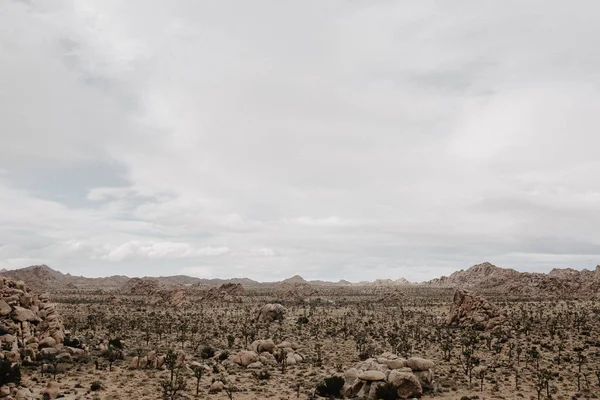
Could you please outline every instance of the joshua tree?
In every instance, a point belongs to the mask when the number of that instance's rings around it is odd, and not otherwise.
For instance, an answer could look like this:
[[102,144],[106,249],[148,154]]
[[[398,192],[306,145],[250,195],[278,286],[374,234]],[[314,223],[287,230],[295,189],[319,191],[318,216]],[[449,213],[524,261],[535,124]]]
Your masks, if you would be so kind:
[[203,373],[204,367],[203,365],[199,365],[195,364],[197,365],[192,366],[192,371],[193,369],[194,376],[196,379],[196,396],[198,396],[200,383]]
[[472,384],[472,372],[475,367],[479,364],[479,359],[473,355],[473,350],[467,348],[467,349],[463,350],[462,355],[460,361],[464,371],[465,375],[467,375],[469,379],[469,383]]
[[285,373],[287,365],[287,354],[285,350],[284,349],[280,349],[278,353],[275,356],[275,357],[277,361],[280,366],[282,374]]
[[165,356],[165,366],[170,373],[168,379],[165,379],[160,383],[163,390],[163,400],[173,400],[177,397],[177,393],[181,390],[185,389],[186,385],[185,378],[181,370],[181,365],[177,365],[177,354],[170,348]]
[[108,361],[109,365],[109,371],[112,371],[112,366],[115,361],[122,358],[122,354],[120,350],[116,349],[112,346],[109,346],[107,350],[104,352],[103,357]]

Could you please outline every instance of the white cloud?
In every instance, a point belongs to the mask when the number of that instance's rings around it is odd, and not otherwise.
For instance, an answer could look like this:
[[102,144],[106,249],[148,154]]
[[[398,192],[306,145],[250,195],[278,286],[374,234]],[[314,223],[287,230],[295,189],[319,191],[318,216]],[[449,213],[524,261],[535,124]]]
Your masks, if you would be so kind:
[[115,247],[109,247],[106,254],[99,257],[111,261],[122,261],[136,259],[159,259],[182,258],[192,258],[196,257],[224,255],[230,252],[229,247],[208,247],[196,248],[192,245],[188,243],[162,242],[149,242],[131,241]]
[[0,184],[0,247],[0,262],[13,267],[34,259],[74,272],[166,275],[169,269],[200,268],[213,253],[233,249],[212,259],[204,274],[245,274],[267,279],[305,272],[315,278],[363,279],[391,274],[419,280],[485,260],[525,269],[556,263],[581,267],[597,263],[589,254],[599,254],[595,232],[600,221],[600,164],[597,159],[598,135],[600,11],[598,2],[584,1],[574,7],[562,2],[455,3],[407,2],[220,2],[86,1],[0,2]]
[[277,255],[276,251],[274,249],[266,247],[262,247],[258,248],[255,248],[251,249],[251,253],[254,255],[262,256],[267,257],[273,257]]

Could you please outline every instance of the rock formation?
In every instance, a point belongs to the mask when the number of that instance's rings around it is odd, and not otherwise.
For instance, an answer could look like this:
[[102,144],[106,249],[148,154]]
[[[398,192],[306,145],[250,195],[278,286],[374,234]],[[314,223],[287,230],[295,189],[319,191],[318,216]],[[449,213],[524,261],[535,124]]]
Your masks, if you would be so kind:
[[376,400],[376,389],[386,381],[392,383],[396,388],[398,397],[403,399],[421,396],[426,391],[433,389],[435,385],[433,371],[434,365],[432,361],[416,357],[405,360],[392,353],[383,353],[381,356],[357,363],[354,367],[346,371],[344,375],[344,386],[341,393],[347,398],[363,398]]
[[270,303],[265,305],[259,310],[257,318],[258,322],[264,322],[269,323],[278,320],[283,320],[285,313],[285,308],[281,304],[277,303],[272,304]]
[[298,282],[285,282],[280,284],[278,288],[277,293],[278,298],[282,300],[298,302],[302,302],[306,301],[309,297],[317,295],[318,291],[308,283]]
[[132,278],[122,286],[121,291],[126,294],[148,296],[158,294],[160,287],[159,281],[155,279],[149,278]]
[[464,289],[460,289],[455,292],[452,305],[446,320],[447,325],[470,326],[491,329],[506,322],[506,316],[505,312],[489,302],[488,300],[480,296],[475,295]]
[[580,271],[568,268],[560,269],[553,269],[549,274],[521,272],[512,269],[500,268],[490,263],[486,262],[481,264],[475,265],[468,269],[455,272],[449,276],[443,276],[424,283],[425,286],[469,289],[483,291],[493,291],[498,293],[509,294],[513,296],[562,298],[571,298],[575,297],[586,298],[600,295],[600,265],[593,271],[585,269]]
[[217,288],[213,287],[203,296],[203,300],[208,301],[213,301],[232,302],[239,303],[243,302],[242,297],[245,291],[242,285],[238,283],[226,283]]
[[39,352],[46,353],[57,353],[65,338],[65,331],[61,317],[57,312],[55,306],[46,294],[38,295],[31,292],[23,282],[17,281],[4,277],[0,277],[0,342],[2,346],[2,354],[4,358],[10,359],[14,362],[19,362],[22,356],[34,360]]

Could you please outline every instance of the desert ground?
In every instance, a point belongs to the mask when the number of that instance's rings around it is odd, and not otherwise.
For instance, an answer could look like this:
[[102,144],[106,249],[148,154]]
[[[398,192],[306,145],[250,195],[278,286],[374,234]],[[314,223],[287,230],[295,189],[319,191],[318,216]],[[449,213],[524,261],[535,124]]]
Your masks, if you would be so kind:
[[55,331],[46,329],[47,320],[24,322],[5,327],[19,330],[1,336],[7,365],[20,365],[20,383],[7,383],[2,389],[2,398],[33,399],[64,397],[70,399],[219,399],[410,398],[479,399],[591,399],[600,397],[600,303],[595,296],[588,299],[545,299],[490,292],[485,298],[469,291],[421,286],[385,286],[319,287],[298,283],[248,289],[239,284],[225,284],[218,287],[195,286],[162,290],[144,280],[133,281],[126,290],[56,289],[41,296],[18,282],[4,278],[2,296],[13,310],[5,317],[17,321],[16,311],[31,310],[54,320]]

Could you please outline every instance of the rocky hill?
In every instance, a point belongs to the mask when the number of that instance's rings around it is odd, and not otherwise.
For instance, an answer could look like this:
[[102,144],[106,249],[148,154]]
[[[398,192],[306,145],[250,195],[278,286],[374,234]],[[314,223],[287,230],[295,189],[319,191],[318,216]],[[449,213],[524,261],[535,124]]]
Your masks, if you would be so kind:
[[46,265],[36,265],[28,267],[14,270],[1,270],[0,274],[15,280],[20,280],[26,282],[29,287],[37,291],[69,289],[102,289],[109,290],[119,288],[131,278],[124,276],[114,276],[99,278],[91,278],[80,276],[75,276],[68,274],[64,274],[51,268]]
[[425,286],[438,287],[472,289],[478,291],[492,291],[524,296],[541,296],[548,297],[597,296],[600,291],[600,265],[593,271],[585,269],[580,271],[572,269],[553,269],[549,274],[539,273],[520,272],[513,269],[500,268],[490,263],[487,262],[475,265],[468,269],[455,272],[449,276],[443,276],[424,283]]

